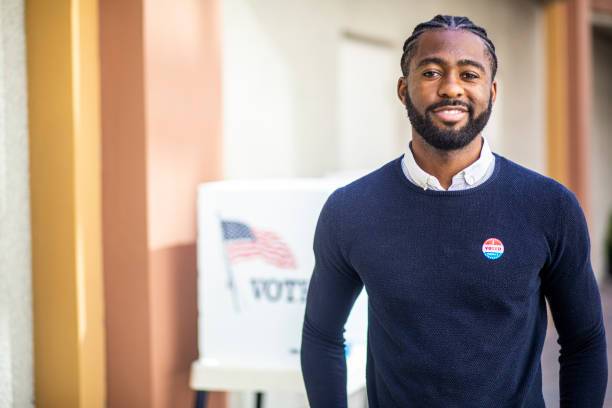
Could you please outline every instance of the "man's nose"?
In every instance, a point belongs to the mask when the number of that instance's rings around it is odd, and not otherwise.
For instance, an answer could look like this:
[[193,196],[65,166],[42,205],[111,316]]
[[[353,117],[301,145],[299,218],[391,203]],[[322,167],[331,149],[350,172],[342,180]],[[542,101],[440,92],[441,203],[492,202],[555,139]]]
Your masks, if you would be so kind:
[[447,75],[442,78],[438,91],[438,95],[443,98],[452,99],[458,98],[463,96],[463,89],[458,79],[453,75]]

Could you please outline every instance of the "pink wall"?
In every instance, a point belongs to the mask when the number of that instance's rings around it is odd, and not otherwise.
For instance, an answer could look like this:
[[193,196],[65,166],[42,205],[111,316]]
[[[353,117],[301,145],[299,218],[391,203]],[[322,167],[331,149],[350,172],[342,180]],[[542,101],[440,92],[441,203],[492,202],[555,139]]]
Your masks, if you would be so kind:
[[220,177],[221,90],[220,73],[220,31],[216,1],[184,0],[178,2],[170,0],[146,0],[145,5],[145,69],[147,115],[146,120],[148,146],[147,155],[148,160],[149,240],[150,248],[162,248],[166,246],[195,241],[196,233],[194,220],[196,192],[195,186],[202,181]]
[[[100,0],[103,151],[103,196],[104,258],[107,346],[108,407],[186,407],[192,403],[193,393],[188,387],[190,363],[197,358],[196,299],[195,209],[196,187],[200,182],[220,178],[221,114],[220,50],[217,0],[171,2],[167,0]],[[212,396],[211,408],[226,407],[223,393]]]

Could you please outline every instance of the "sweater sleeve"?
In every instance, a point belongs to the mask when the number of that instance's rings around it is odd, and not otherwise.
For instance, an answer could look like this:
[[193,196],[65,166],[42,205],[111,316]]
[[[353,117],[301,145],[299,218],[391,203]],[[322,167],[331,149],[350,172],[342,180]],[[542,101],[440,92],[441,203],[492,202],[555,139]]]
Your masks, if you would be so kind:
[[312,408],[347,408],[347,379],[343,332],[345,324],[351,309],[363,286],[357,274],[347,261],[340,242],[343,237],[335,210],[337,190],[326,202],[320,214],[315,232],[313,248],[315,259],[315,264],[308,291],[302,335],[301,356],[301,366],[309,402]]
[[560,204],[556,243],[552,244],[550,261],[543,277],[543,291],[548,300],[554,323],[559,336],[557,342],[561,346],[559,358],[560,368],[559,379],[561,408],[599,408],[603,406],[607,382],[607,364],[605,330],[603,322],[600,296],[590,261],[590,240],[585,217],[574,194],[566,190]]

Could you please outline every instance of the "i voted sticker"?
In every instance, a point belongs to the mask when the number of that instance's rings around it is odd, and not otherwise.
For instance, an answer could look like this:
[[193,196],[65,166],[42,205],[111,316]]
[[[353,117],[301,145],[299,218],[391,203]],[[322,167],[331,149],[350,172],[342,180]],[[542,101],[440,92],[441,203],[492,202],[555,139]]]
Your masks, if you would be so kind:
[[499,259],[503,255],[504,251],[504,246],[501,240],[494,238],[490,238],[485,240],[482,247],[482,251],[485,257],[489,259],[494,260]]

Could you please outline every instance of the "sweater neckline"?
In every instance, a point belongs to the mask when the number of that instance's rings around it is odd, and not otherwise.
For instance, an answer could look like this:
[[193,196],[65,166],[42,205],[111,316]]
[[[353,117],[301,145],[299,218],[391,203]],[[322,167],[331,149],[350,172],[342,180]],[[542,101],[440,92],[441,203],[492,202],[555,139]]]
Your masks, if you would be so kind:
[[416,185],[407,179],[401,168],[401,162],[403,158],[403,154],[392,163],[396,173],[400,178],[402,183],[412,191],[423,195],[448,197],[470,195],[487,189],[497,181],[504,158],[496,153],[493,153],[496,159],[494,164],[494,168],[493,172],[487,180],[481,184],[475,187],[461,190],[441,191],[433,190],[429,189],[425,190],[421,187]]

